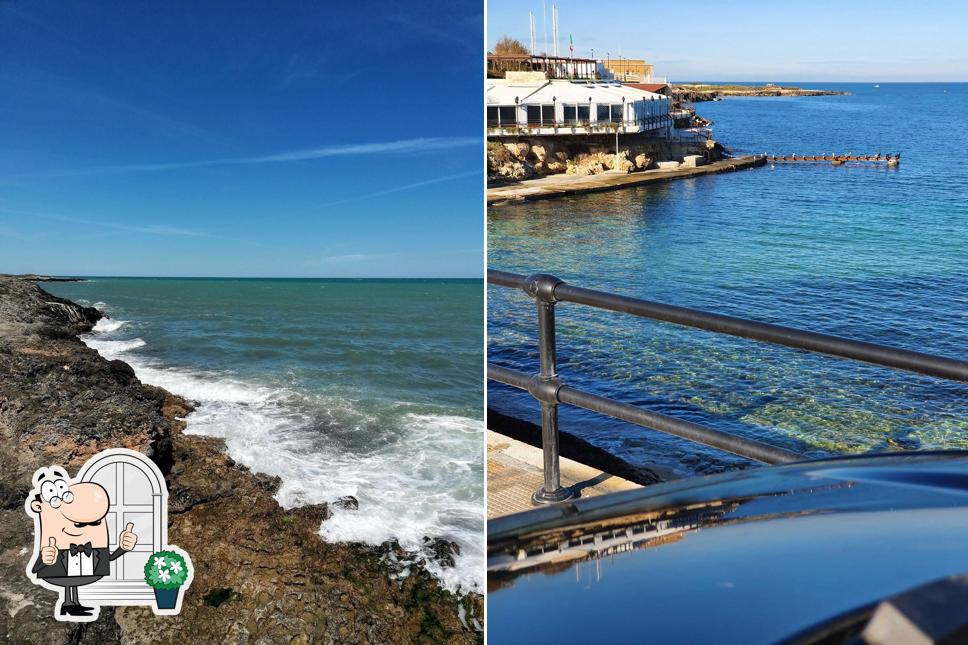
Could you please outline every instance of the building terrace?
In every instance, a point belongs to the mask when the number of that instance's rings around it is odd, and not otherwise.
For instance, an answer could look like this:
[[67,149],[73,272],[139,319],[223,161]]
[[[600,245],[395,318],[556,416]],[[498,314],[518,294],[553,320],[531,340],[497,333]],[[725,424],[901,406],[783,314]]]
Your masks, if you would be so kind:
[[597,80],[607,73],[597,60],[593,59],[531,54],[487,54],[487,78],[504,78],[507,72],[540,72],[547,78]]
[[658,137],[670,137],[674,122],[668,97],[612,81],[600,80],[579,81],[548,79],[540,72],[521,73],[509,72],[506,79],[488,79],[486,83],[487,133],[489,137],[528,135],[570,135],[599,134],[615,132],[641,134],[648,133]]

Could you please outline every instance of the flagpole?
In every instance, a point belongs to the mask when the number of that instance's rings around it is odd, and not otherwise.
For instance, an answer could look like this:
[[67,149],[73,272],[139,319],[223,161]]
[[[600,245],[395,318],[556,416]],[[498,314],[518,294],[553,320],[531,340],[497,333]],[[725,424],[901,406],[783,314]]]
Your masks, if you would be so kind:
[[536,53],[535,38],[535,17],[533,13],[529,11],[530,42],[531,46],[531,56],[534,57]]
[[555,58],[559,56],[558,27],[558,21],[557,6],[553,4],[552,7],[552,35],[554,42],[553,50]]
[[570,58],[572,77],[574,78],[575,73],[575,69],[573,57],[574,48],[573,45],[573,38],[571,33],[569,33],[569,44]]
[[543,21],[542,19],[544,42],[544,56],[548,56],[548,44],[547,21],[547,15],[546,4],[545,0],[542,0],[543,16],[542,14]]

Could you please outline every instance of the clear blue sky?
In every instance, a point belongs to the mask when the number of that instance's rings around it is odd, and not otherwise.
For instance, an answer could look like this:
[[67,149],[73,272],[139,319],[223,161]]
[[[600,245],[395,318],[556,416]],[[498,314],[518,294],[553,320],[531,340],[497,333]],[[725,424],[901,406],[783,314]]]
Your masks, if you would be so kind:
[[[963,33],[968,22],[968,4],[960,0],[907,2],[890,2],[871,0],[816,0],[793,2],[771,0],[662,2],[648,0],[643,2],[563,0],[556,2],[559,9],[559,50],[567,55],[569,33],[574,35],[575,55],[604,57],[605,52],[630,58],[644,58],[656,65],[656,74],[673,80],[824,81],[904,82],[909,81],[968,81],[968,40]],[[536,13],[539,50],[543,50],[542,0],[490,0],[487,13],[487,42],[489,49],[505,33],[530,46],[528,11]],[[545,2],[549,43],[551,0]]]
[[53,0],[0,0],[0,272],[100,275],[253,276],[481,276],[483,271],[483,2],[285,2],[211,1],[93,2]]

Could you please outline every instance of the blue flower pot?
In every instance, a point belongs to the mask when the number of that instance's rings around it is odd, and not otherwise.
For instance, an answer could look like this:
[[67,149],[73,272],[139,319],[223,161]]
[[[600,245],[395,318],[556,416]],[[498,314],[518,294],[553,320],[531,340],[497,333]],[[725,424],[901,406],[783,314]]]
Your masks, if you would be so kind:
[[178,595],[180,588],[176,588],[172,589],[154,589],[154,592],[156,600],[156,605],[158,609],[174,609],[177,603]]

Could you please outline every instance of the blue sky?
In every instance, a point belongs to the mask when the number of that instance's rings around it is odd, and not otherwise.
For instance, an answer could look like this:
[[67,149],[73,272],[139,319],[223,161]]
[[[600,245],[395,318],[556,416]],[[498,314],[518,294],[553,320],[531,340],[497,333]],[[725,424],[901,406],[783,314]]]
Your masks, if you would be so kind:
[[481,276],[483,271],[482,2],[363,3],[206,1],[94,2],[51,0],[0,0],[0,271],[56,274],[198,276]]
[[[558,0],[560,51],[567,54],[569,32],[574,36],[575,56],[605,55],[644,58],[656,65],[656,74],[677,81],[695,80],[916,82],[921,81],[968,81],[968,43],[963,34],[968,21],[968,3],[957,1],[888,2],[872,0],[812,0],[808,2],[749,0],[738,2],[691,0],[685,3],[648,0],[644,2]],[[505,33],[530,45],[528,10],[536,14],[539,50],[543,50],[542,0],[491,0],[488,4],[488,48]],[[550,15],[552,0],[544,2],[550,43]]]

